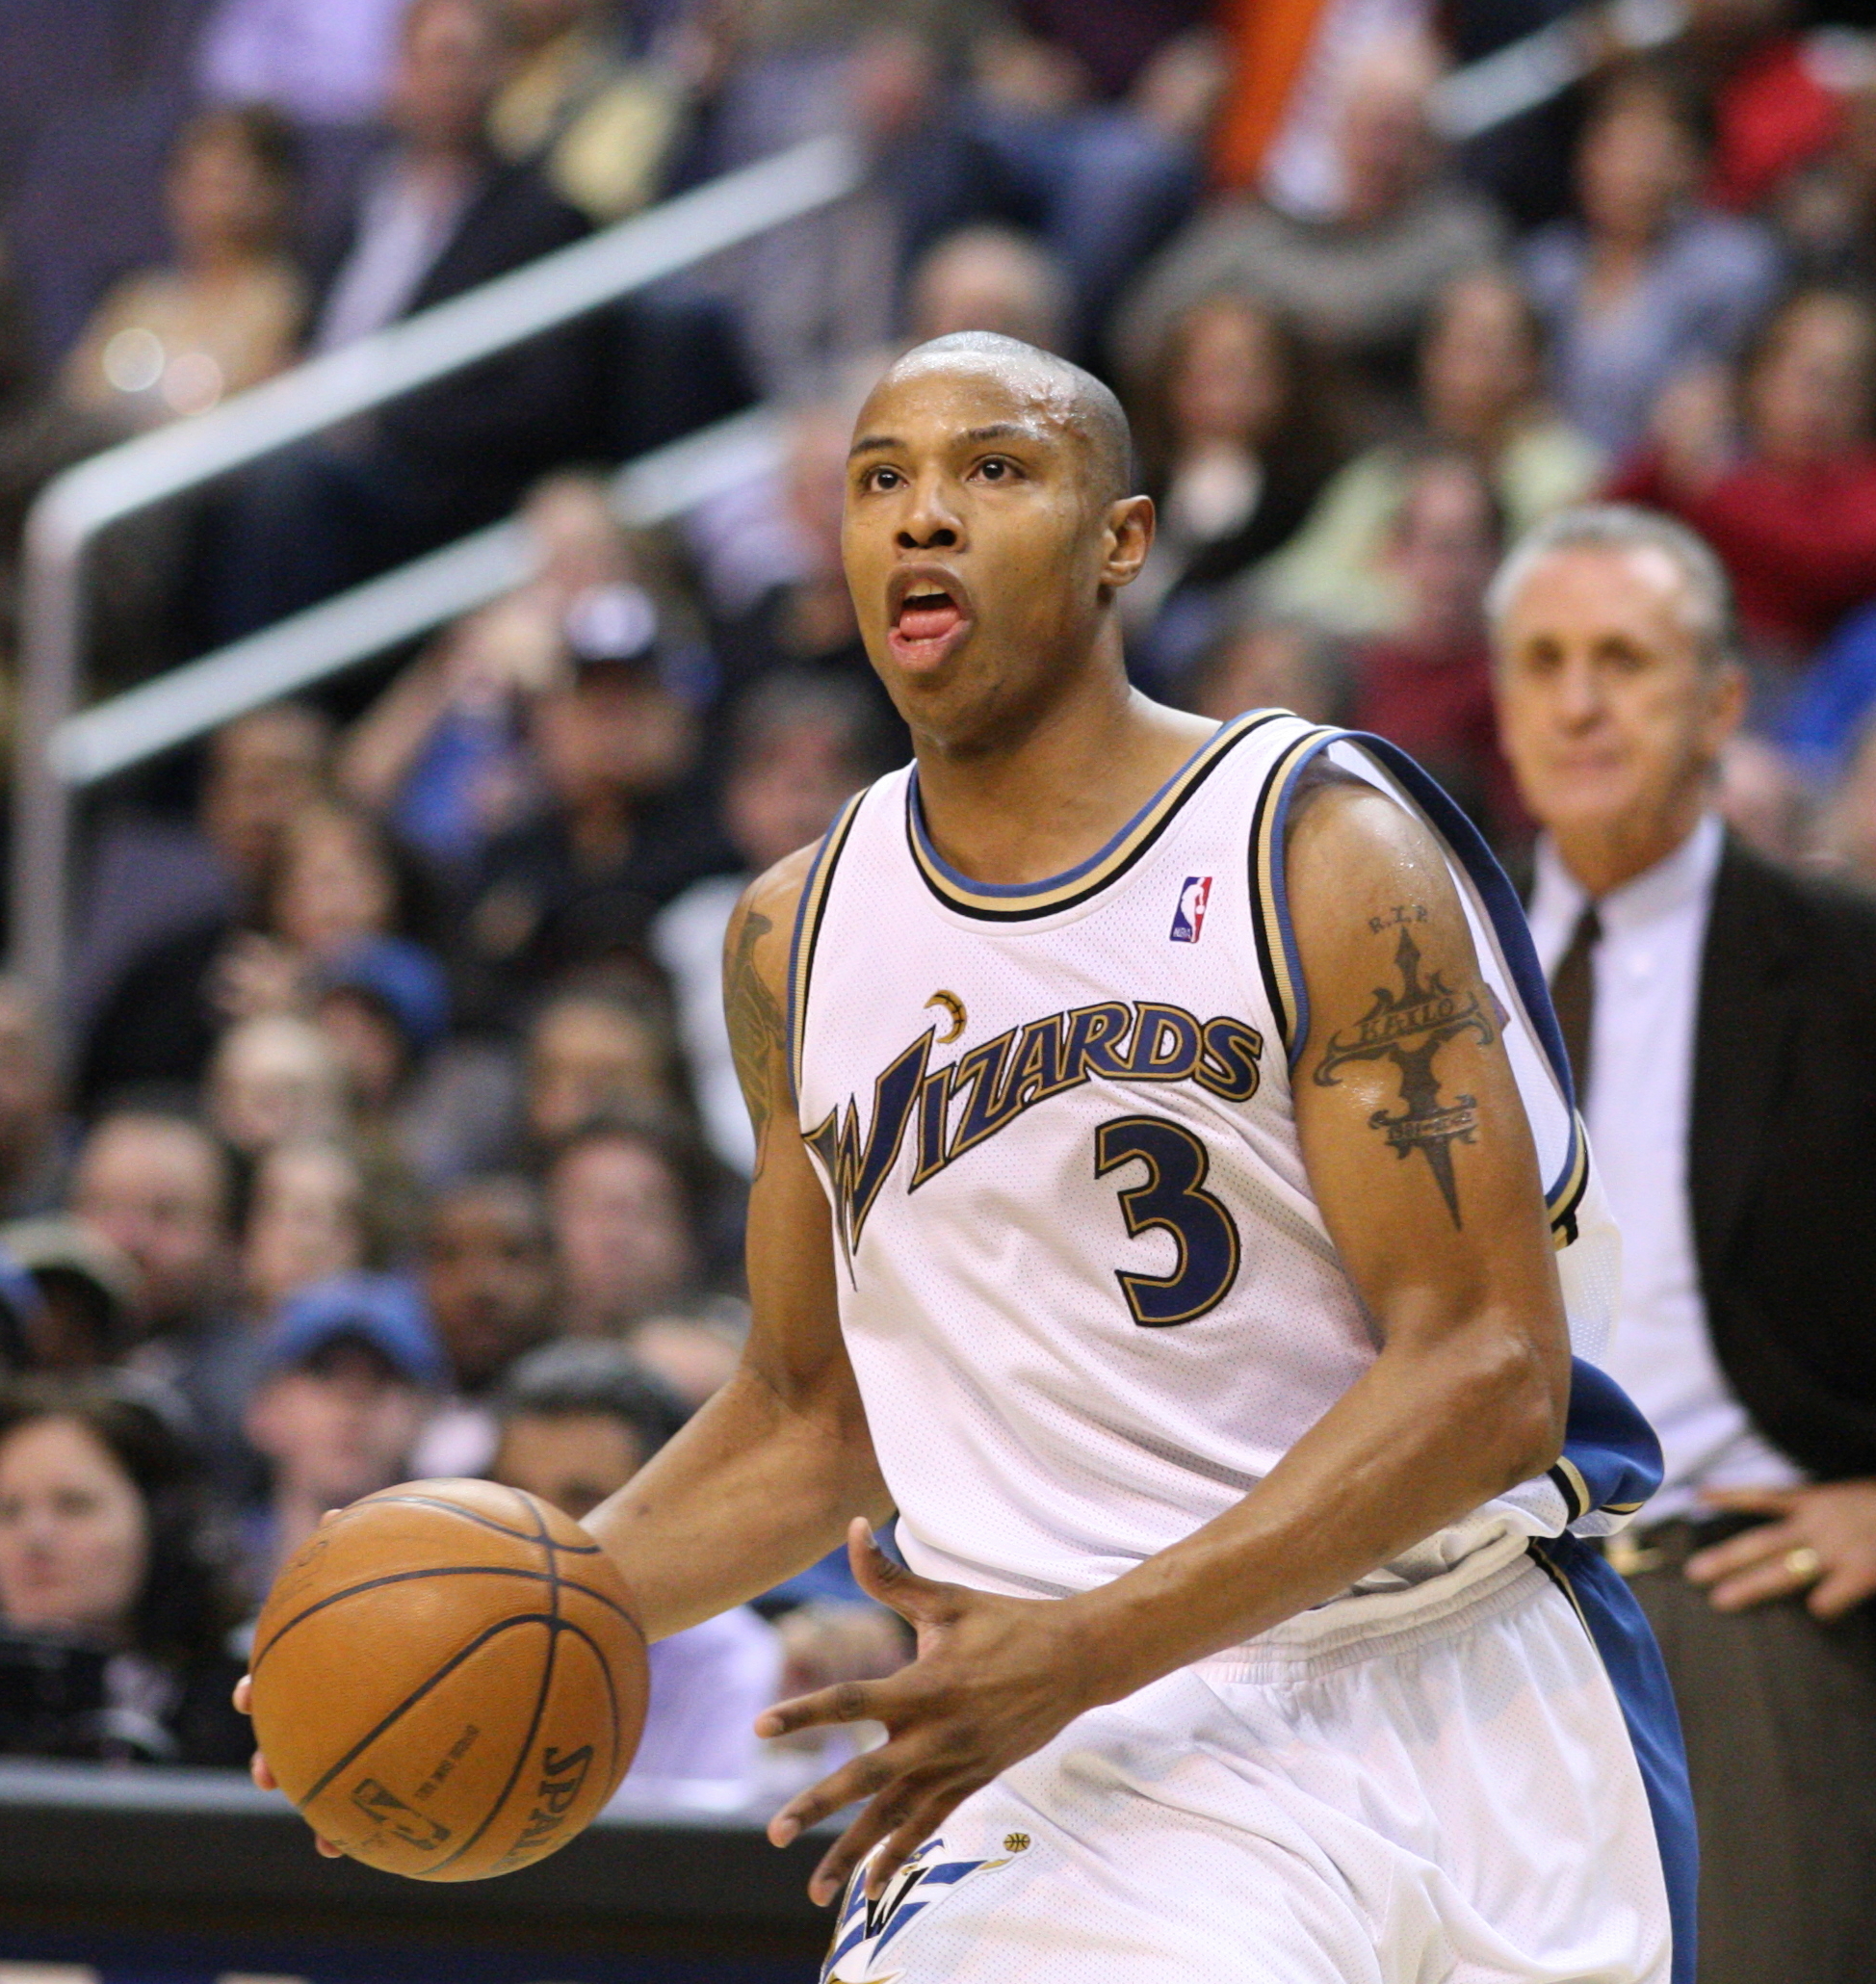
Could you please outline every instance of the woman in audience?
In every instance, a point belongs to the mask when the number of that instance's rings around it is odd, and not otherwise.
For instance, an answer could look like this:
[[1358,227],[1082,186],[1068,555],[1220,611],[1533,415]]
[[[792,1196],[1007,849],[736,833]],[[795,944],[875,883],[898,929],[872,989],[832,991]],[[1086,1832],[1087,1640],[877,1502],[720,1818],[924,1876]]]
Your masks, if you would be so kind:
[[297,168],[294,136],[276,114],[261,105],[209,110],[184,127],[164,189],[175,265],[127,276],[105,296],[65,366],[61,385],[67,405],[117,431],[143,429],[201,411],[282,370],[295,354],[306,304],[305,284],[284,250]]
[[181,1429],[181,1403],[152,1384],[99,1377],[16,1380],[0,1391],[0,1640],[7,1656],[0,1677],[0,1743],[16,1752],[191,1764],[240,1765],[251,1745],[251,1736],[227,1700],[244,1664],[227,1648],[237,1611],[205,1547],[195,1453]]
[[342,1145],[328,1140],[281,1144],[264,1154],[255,1172],[241,1247],[241,1279],[250,1314],[267,1318],[296,1291],[331,1276],[353,1273],[365,1267],[377,1251],[368,1209],[369,1186],[362,1165]]
[[1410,609],[1389,545],[1415,459],[1428,445],[1469,453],[1487,476],[1514,538],[1547,513],[1590,494],[1607,466],[1602,450],[1551,407],[1545,391],[1545,341],[1542,322],[1522,285],[1504,269],[1485,268],[1458,276],[1442,291],[1419,352],[1420,434],[1387,441],[1358,456],[1332,478],[1301,531],[1263,573],[1259,589],[1267,606],[1351,633],[1396,629]]
[[1303,521],[1333,463],[1320,382],[1304,342],[1275,309],[1238,295],[1214,293],[1176,316],[1140,382],[1137,433],[1148,487],[1159,507],[1159,530],[1149,561],[1122,598],[1129,624],[1130,669],[1149,687],[1177,678],[1217,632],[1222,588],[1282,545]]
[[1876,316],[1862,296],[1813,288],[1791,296],[1767,324],[1745,368],[1740,407],[1743,446],[1735,450],[1728,397],[1719,381],[1689,380],[1661,406],[1655,447],[1617,481],[1613,495],[1675,512],[1704,535],[1720,555],[1734,584],[1741,621],[1761,660],[1801,664],[1852,610],[1876,596]]
[[1567,416],[1612,454],[1625,453],[1641,441],[1657,396],[1678,375],[1702,362],[1731,359],[1742,348],[1773,295],[1780,260],[1771,235],[1756,222],[1704,210],[1695,202],[1705,150],[1692,108],[1658,74],[1641,68],[1618,75],[1599,95],[1583,130],[1576,160],[1580,220],[1552,223],[1526,243],[1524,272],[1551,333],[1559,403]]
[[702,1270],[701,1179],[685,1147],[661,1130],[638,1120],[603,1117],[572,1133],[548,1165],[544,1182],[561,1296],[563,1328],[570,1336],[617,1337],[643,1318],[667,1308],[696,1286]]

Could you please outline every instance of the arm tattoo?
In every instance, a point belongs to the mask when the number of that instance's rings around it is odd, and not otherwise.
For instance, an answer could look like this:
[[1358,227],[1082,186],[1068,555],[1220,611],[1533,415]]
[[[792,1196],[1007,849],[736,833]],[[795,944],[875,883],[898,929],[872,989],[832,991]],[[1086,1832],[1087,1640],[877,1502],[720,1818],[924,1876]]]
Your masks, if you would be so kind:
[[756,966],[755,952],[758,941],[774,927],[771,921],[751,906],[743,917],[726,971],[725,1014],[735,1066],[751,1121],[756,1148],[755,1172],[760,1176],[765,1157],[767,1129],[783,1099],[779,1093],[778,1069],[787,1050],[785,1023],[777,1002]]
[[1441,1047],[1466,1031],[1474,1031],[1481,1046],[1490,1048],[1497,1036],[1492,1017],[1476,992],[1454,993],[1437,971],[1421,976],[1421,954],[1411,927],[1427,919],[1424,906],[1411,904],[1368,921],[1375,933],[1398,927],[1394,959],[1402,989],[1374,988],[1372,1005],[1351,1031],[1333,1034],[1313,1078],[1320,1085],[1335,1085],[1342,1068],[1353,1061],[1391,1059],[1399,1073],[1402,1108],[1397,1114],[1379,1109],[1369,1117],[1369,1127],[1382,1133],[1402,1161],[1417,1150],[1425,1158],[1457,1230],[1462,1227],[1451,1149],[1455,1141],[1472,1143],[1477,1124],[1476,1098],[1466,1093],[1444,1102],[1433,1063]]

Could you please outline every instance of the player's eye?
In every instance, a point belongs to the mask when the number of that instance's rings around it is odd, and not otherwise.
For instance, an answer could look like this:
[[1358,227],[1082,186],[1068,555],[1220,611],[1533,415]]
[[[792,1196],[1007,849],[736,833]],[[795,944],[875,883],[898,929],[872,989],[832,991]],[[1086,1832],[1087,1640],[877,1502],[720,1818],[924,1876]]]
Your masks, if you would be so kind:
[[985,481],[1000,482],[1012,479],[1016,473],[1015,465],[1006,458],[993,456],[986,458],[978,464],[977,472]]
[[896,469],[881,465],[868,470],[862,478],[862,487],[873,490],[888,491],[902,486],[903,479]]

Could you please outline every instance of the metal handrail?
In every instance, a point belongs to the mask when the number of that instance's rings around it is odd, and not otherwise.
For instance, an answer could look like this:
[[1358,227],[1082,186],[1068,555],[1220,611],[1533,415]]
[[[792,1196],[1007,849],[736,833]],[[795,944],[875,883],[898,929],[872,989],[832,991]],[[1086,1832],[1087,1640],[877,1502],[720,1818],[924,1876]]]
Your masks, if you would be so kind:
[[56,991],[65,951],[71,786],[51,746],[77,703],[84,635],[84,560],[91,545],[109,525],[449,375],[845,196],[860,182],[864,163],[850,141],[830,137],[812,140],[689,193],[346,347],[313,359],[205,414],[125,442],[65,472],[40,494],[27,520],[13,866],[13,967],[50,996]]

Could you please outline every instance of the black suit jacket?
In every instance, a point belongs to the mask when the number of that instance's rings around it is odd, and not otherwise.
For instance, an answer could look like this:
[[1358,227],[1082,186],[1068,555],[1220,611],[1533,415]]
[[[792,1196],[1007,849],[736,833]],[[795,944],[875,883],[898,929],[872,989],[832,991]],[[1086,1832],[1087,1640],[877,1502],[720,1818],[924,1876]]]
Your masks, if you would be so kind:
[[1791,876],[1729,839],[1715,883],[1700,981],[1689,1146],[1689,1188],[1699,1268],[1713,1345],[1726,1374],[1759,1428],[1804,1469],[1826,1479],[1876,1475],[1876,905],[1846,890]]
[[[601,351],[594,326],[589,321],[552,331],[384,406],[376,423],[380,444],[423,492],[477,517],[502,512],[531,481],[554,466],[604,454],[595,432]],[[569,244],[589,231],[586,219],[557,196],[532,164],[491,165],[404,313],[415,314]],[[325,274],[327,289],[354,246],[352,236],[337,243]]]

